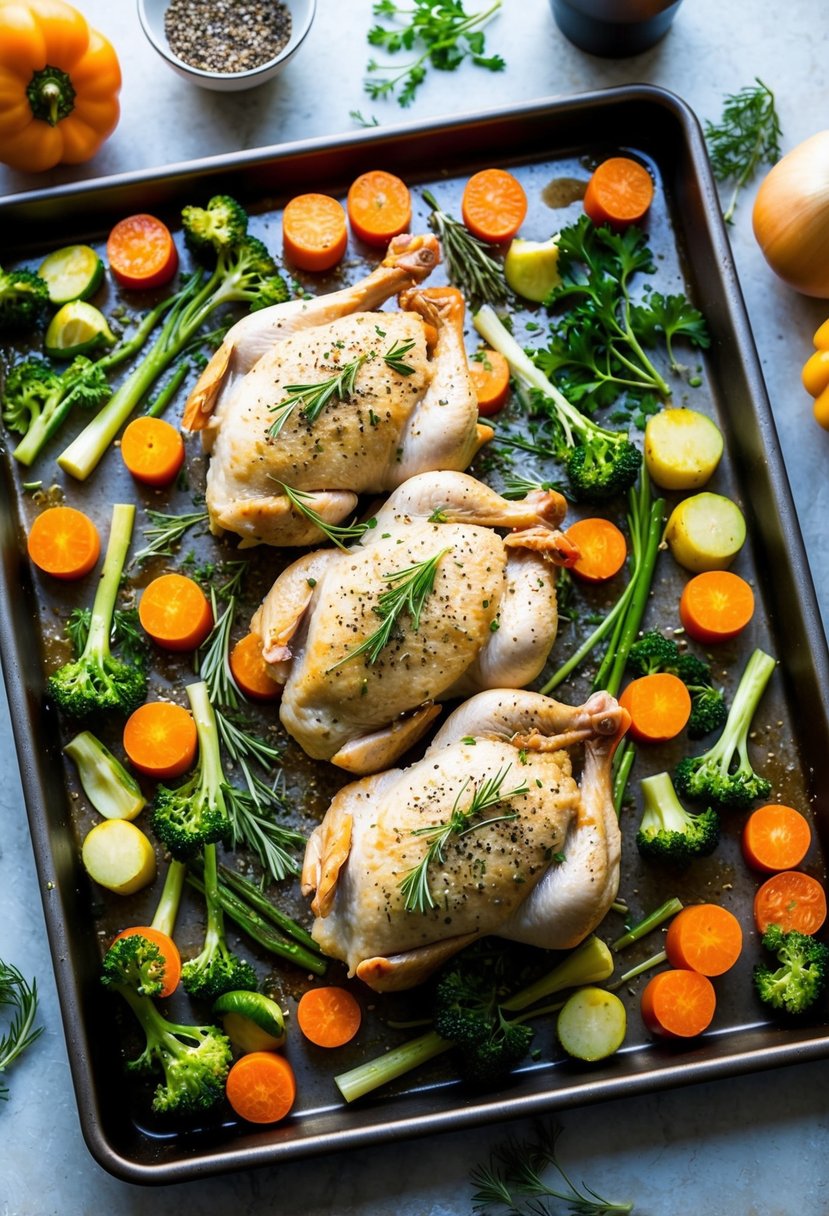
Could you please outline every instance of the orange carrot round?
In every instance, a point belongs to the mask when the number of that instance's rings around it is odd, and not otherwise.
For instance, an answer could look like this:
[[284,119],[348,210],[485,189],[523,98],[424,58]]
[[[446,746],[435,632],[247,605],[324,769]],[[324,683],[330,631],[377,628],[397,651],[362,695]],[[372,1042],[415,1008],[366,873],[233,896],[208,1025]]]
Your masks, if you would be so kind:
[[286,206],[283,213],[283,246],[286,259],[301,270],[320,272],[330,269],[339,262],[345,251],[347,243],[346,212],[338,201],[324,194],[309,193],[293,197]]
[[143,591],[138,606],[139,619],[143,628],[156,644],[166,649],[177,651],[196,650],[206,638],[213,626],[213,617],[210,603],[198,583],[184,575],[169,573],[154,579]]
[[158,948],[163,958],[165,966],[163,986],[157,996],[165,998],[170,996],[178,986],[182,968],[180,954],[175,942],[165,933],[151,926],[132,926],[120,932],[115,938],[114,942],[126,936],[141,935]]
[[463,191],[461,209],[463,221],[469,231],[484,241],[497,244],[511,240],[519,230],[527,211],[527,198],[521,183],[510,173],[500,168],[488,168],[474,174],[467,182]]
[[794,869],[802,862],[811,844],[811,830],[807,820],[797,809],[781,804],[769,804],[753,811],[746,822],[741,837],[742,850],[747,863],[755,869],[768,873]]
[[375,170],[364,173],[354,180],[347,194],[347,214],[352,231],[357,238],[372,246],[385,247],[394,236],[407,232],[410,226],[412,213],[410,192],[405,183],[398,177],[383,170]]
[[593,173],[588,183],[583,202],[585,212],[596,225],[607,224],[615,229],[623,228],[642,220],[652,203],[654,192],[653,181],[649,172],[642,164],[628,157],[613,157],[601,163]]
[[82,577],[91,571],[98,559],[100,552],[100,536],[94,523],[83,511],[67,506],[55,506],[47,509],[37,516],[30,529],[27,540],[28,553],[31,560],[42,571],[62,580],[74,580]]
[[346,989],[334,986],[326,986],[307,990],[300,999],[297,1009],[297,1022],[304,1036],[317,1046],[328,1048],[336,1048],[350,1041],[358,1031],[361,1021],[361,1008],[355,997]]
[[657,974],[648,983],[641,994],[641,1013],[646,1026],[651,1033],[671,1039],[691,1038],[700,1034],[708,1028],[714,1016],[716,1005],[715,991],[710,979],[698,972],[685,969],[672,969]]
[[185,450],[183,439],[179,431],[164,419],[146,416],[133,419],[122,433],[120,448],[121,455],[127,469],[137,481],[155,487],[166,487],[176,478],[184,462]]
[[785,932],[792,930],[808,935],[816,933],[824,923],[827,913],[827,903],[824,888],[818,880],[799,870],[788,870],[774,874],[764,882],[755,894],[754,905],[754,916],[758,932],[763,935],[770,924],[777,924]]
[[470,377],[477,396],[478,413],[483,416],[489,416],[499,411],[508,400],[510,389],[510,369],[506,359],[499,352],[487,349],[483,351],[471,361],[469,367]]
[[129,761],[136,770],[155,779],[167,779],[180,776],[189,770],[195,762],[197,750],[197,731],[192,715],[183,707],[170,702],[158,701],[144,703],[128,718],[123,731],[123,746]]
[[178,266],[178,253],[170,231],[162,221],[151,215],[143,213],[129,216],[115,224],[108,237],[106,250],[110,271],[118,283],[125,288],[146,289],[157,287],[167,283],[174,275]]
[[230,667],[233,678],[242,693],[249,698],[256,701],[273,701],[281,696],[282,686],[273,679],[269,673],[270,669],[262,656],[262,639],[254,633],[248,633],[231,648],[229,659]]
[[229,1071],[226,1081],[226,1096],[235,1113],[247,1122],[265,1124],[277,1122],[290,1112],[296,1098],[296,1082],[293,1070],[284,1056],[272,1051],[254,1051],[244,1055],[236,1061]]
[[619,703],[630,714],[631,720],[629,730],[631,737],[637,741],[647,743],[665,742],[677,736],[687,723],[691,710],[691,697],[685,685],[678,677],[668,673],[654,673],[631,681],[619,696]]
[[734,638],[749,624],[754,612],[754,596],[751,586],[739,576],[727,570],[712,570],[696,575],[686,583],[681,596],[679,610],[680,620],[689,637],[705,645],[723,642]]
[[589,583],[599,583],[613,578],[623,567],[627,554],[627,543],[624,535],[617,526],[610,521],[601,517],[592,517],[577,521],[567,529],[566,536],[579,549],[580,557],[571,568],[574,575]]
[[715,904],[706,903],[684,907],[670,922],[665,939],[665,950],[672,966],[697,972],[709,977],[723,974],[735,964],[741,953],[743,937],[739,921],[730,911]]

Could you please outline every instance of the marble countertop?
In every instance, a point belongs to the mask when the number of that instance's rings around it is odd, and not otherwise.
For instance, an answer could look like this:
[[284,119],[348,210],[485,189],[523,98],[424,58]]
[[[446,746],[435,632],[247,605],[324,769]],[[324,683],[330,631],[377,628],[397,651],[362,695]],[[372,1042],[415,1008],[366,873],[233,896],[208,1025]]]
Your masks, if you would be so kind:
[[[0,195],[303,138],[353,131],[352,109],[375,116],[383,126],[628,83],[651,82],[681,95],[702,119],[718,119],[724,96],[760,78],[775,91],[786,150],[827,124],[829,28],[824,0],[790,0],[785,7],[750,0],[685,0],[665,41],[634,59],[605,61],[580,52],[560,35],[546,0],[507,0],[490,33],[490,45],[505,57],[509,69],[497,77],[471,67],[451,76],[432,72],[411,109],[402,111],[394,101],[373,102],[362,92],[372,0],[318,0],[317,20],[303,48],[278,79],[252,93],[208,93],[176,77],[144,41],[132,0],[77,0],[88,19],[111,39],[120,55],[124,77],[121,124],[95,160],[83,167],[59,169],[35,178],[0,168]],[[12,1098],[1,1108],[0,1216],[66,1216],[113,1211],[148,1215],[170,1201],[183,1216],[299,1211],[305,1216],[466,1216],[472,1209],[468,1170],[508,1135],[530,1135],[530,1124],[512,1123],[158,1189],[137,1188],[107,1175],[90,1156],[80,1135],[4,695],[0,699],[0,804],[4,828],[0,851],[0,955],[38,978],[44,1036],[8,1075]],[[561,1154],[573,1175],[610,1197],[631,1199],[645,1216],[782,1216],[823,1216],[829,1179],[828,1062],[767,1072],[563,1112]],[[799,369],[811,350],[811,334],[829,312],[829,304],[796,296],[771,276],[751,235],[751,187],[744,193],[730,236],[825,621],[829,607],[829,480],[825,475],[829,438],[815,426]]]

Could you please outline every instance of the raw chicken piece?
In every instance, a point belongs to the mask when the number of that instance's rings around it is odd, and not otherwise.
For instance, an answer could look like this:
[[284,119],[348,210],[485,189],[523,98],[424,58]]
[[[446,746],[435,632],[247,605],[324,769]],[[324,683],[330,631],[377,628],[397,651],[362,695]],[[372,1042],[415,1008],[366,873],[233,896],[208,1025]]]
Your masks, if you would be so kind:
[[[599,924],[615,897],[619,881],[620,834],[612,798],[611,762],[614,749],[627,727],[629,716],[608,693],[596,693],[581,707],[570,707],[529,691],[492,690],[473,697],[450,716],[420,761],[405,770],[392,770],[349,784],[334,797],[324,818],[309,838],[302,875],[303,893],[313,895],[314,937],[326,953],[345,962],[350,970],[376,991],[400,990],[418,984],[447,959],[480,936],[494,935],[548,949],[573,948]],[[431,843],[459,811],[464,812],[487,780],[495,784],[503,799],[459,822],[460,831],[446,831],[441,850],[435,852],[424,872],[429,894],[416,902],[401,885],[424,860]],[[574,780],[568,748],[585,743],[580,785]]]
[[[401,756],[425,731],[440,711],[437,701],[496,687],[522,687],[540,675],[555,638],[557,626],[555,566],[574,562],[579,553],[558,530],[567,503],[557,492],[538,491],[511,503],[467,474],[453,472],[432,472],[413,477],[390,496],[361,542],[346,552],[325,549],[300,558],[281,574],[251,622],[276,681],[285,684],[279,712],[284,726],[308,754],[359,774],[380,771]],[[380,628],[379,599],[399,584],[392,576],[438,556],[433,587],[424,599],[418,627],[407,610],[398,615],[390,637],[373,662],[366,652],[348,656]],[[495,528],[517,528],[503,539]]]
[[[455,289],[414,289],[438,261],[439,251],[434,237],[396,237],[383,264],[355,286],[311,300],[295,300],[251,314],[233,327],[194,389],[185,409],[185,426],[203,429],[204,444],[212,454],[207,477],[206,502],[213,532],[235,532],[246,546],[262,543],[292,547],[320,542],[321,531],[286,495],[285,486],[301,494],[304,507],[335,524],[353,513],[359,493],[390,491],[415,473],[438,468],[465,469],[493,431],[477,423],[477,402],[469,374],[463,336],[463,299]],[[303,400],[288,408],[294,388],[321,385],[357,362],[356,370],[317,412]],[[399,311],[369,311],[401,292]]]

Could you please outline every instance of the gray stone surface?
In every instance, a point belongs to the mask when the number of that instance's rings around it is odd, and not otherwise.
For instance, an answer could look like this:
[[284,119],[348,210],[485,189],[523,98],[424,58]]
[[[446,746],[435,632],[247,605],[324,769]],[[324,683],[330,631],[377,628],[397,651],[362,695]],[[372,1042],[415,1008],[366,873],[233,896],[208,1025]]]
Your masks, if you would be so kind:
[[[630,82],[658,83],[684,97],[701,118],[717,118],[723,97],[760,77],[777,92],[786,149],[826,125],[829,112],[827,13],[824,0],[790,0],[784,7],[765,0],[686,0],[665,42],[638,57],[621,61],[593,59],[568,44],[555,27],[546,0],[507,0],[489,38],[510,65],[499,78],[470,68],[453,77],[433,73],[410,111],[368,100],[361,91],[371,0],[319,0],[317,22],[305,46],[279,79],[252,94],[207,94],[176,77],[144,42],[131,0],[80,0],[85,13],[117,46],[124,72],[123,115],[118,130],[92,164],[32,178],[0,169],[0,194],[16,193],[60,182],[180,162],[190,158],[354,129],[349,110],[375,115],[385,125]],[[299,1211],[305,1216],[459,1216],[472,1210],[467,1170],[508,1133],[528,1134],[529,1126],[511,1124],[158,1190],[142,1190],[108,1176],[90,1157],[80,1135],[5,703],[0,718],[0,820],[0,954],[39,978],[45,1035],[10,1075],[13,1096],[0,1112],[0,1216],[83,1216],[117,1211],[143,1216],[171,1204],[183,1216]],[[829,1062],[755,1075],[565,1112],[562,1154],[576,1179],[585,1179],[605,1195],[634,1198],[637,1212],[653,1216],[820,1216],[828,1210],[829,1136],[825,1099]],[[829,311],[829,305],[793,295],[769,274],[751,235],[749,188],[730,233],[824,617],[829,603],[829,533],[827,526],[829,436],[814,426],[799,369],[811,350],[811,334]]]

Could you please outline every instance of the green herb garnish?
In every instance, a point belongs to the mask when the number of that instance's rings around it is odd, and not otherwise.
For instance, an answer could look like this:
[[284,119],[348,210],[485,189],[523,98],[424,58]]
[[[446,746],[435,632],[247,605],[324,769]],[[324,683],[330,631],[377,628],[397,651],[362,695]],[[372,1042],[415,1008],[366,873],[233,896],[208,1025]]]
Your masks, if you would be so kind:
[[509,298],[509,292],[501,264],[492,254],[486,244],[471,233],[458,219],[443,211],[430,191],[423,189],[422,196],[432,210],[428,219],[429,226],[440,239],[450,281],[461,290],[472,312],[476,312],[482,303],[501,304]]
[[398,340],[383,357],[384,362],[393,370],[404,376],[409,376],[415,372],[415,368],[404,361],[404,356],[410,352],[415,346],[415,339],[407,341]]
[[743,88],[738,93],[726,96],[720,124],[706,122],[704,128],[712,169],[716,178],[721,181],[735,179],[735,185],[730,202],[724,213],[724,220],[729,224],[732,220],[740,190],[753,176],[760,164],[774,164],[781,156],[780,142],[781,130],[775,107],[774,94],[759,78],[755,78],[756,85]]
[[309,425],[314,423],[328,403],[334,399],[344,402],[350,400],[354,391],[356,375],[369,356],[365,353],[345,365],[329,378],[317,384],[285,386],[286,399],[269,408],[277,416],[267,432],[271,438],[276,438],[287,420],[298,406],[301,406],[302,416]]
[[172,556],[174,547],[192,527],[209,523],[208,513],[204,510],[174,515],[147,509],[146,513],[151,525],[143,530],[143,535],[148,543],[133,556],[132,563],[139,564],[155,556]]
[[359,539],[369,530],[377,526],[374,518],[364,522],[345,525],[334,524],[327,521],[309,505],[308,500],[314,498],[312,494],[288,486],[280,481],[281,490],[288,499],[291,505],[341,550],[347,550],[346,541]]
[[[41,1035],[43,1028],[34,1026],[38,1005],[36,981],[28,982],[17,968],[0,960],[0,1013],[9,1010],[11,1017],[7,1031],[0,1038],[0,1075]],[[7,1100],[9,1091],[8,1087],[0,1083],[0,1100]]]

